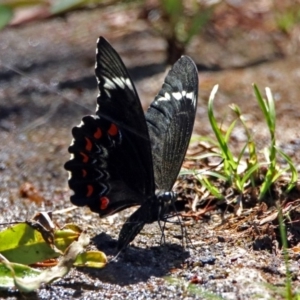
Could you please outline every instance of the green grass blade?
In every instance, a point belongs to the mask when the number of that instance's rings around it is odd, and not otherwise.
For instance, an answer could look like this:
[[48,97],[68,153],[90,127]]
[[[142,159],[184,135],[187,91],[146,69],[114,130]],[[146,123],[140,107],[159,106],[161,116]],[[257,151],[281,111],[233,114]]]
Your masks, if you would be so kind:
[[269,189],[273,182],[273,180],[274,172],[269,169],[268,169],[267,173],[265,177],[265,179],[261,186],[260,191],[259,197],[258,198],[260,202],[262,200]]
[[246,143],[240,152],[237,159],[237,164],[239,165],[243,156],[248,145],[248,143]]
[[275,131],[276,117],[274,100],[271,92],[269,88],[266,88],[267,101],[268,105],[268,110],[269,126],[268,124],[271,138],[270,155],[270,163],[271,161],[270,170],[271,168],[274,172],[275,171],[276,165],[276,154],[277,152],[275,147],[276,145],[275,135]]
[[192,157],[186,156],[185,159],[190,160],[197,160],[195,161],[201,160],[212,157],[217,157],[222,158],[222,155],[220,153],[210,152],[211,153],[206,153],[195,156],[190,156]]
[[291,275],[290,271],[289,264],[288,245],[286,231],[286,229],[283,218],[282,211],[281,207],[277,207],[278,211],[278,216],[280,235],[282,243],[283,253],[285,263],[286,273],[286,286],[285,284],[286,290],[286,296],[285,294],[286,299],[293,299],[292,287],[291,282]]
[[286,192],[290,192],[291,190],[296,184],[298,180],[298,174],[297,170],[290,157],[286,154],[280,149],[277,146],[276,148],[277,152],[285,159],[289,166],[289,168],[291,172],[291,179],[287,189]]
[[219,148],[219,146],[218,142],[213,139],[211,137],[199,136],[195,136],[197,135],[193,136],[192,137],[190,143],[199,142],[207,142],[211,144],[211,145]]
[[197,176],[197,178],[203,187],[204,186],[210,193],[211,194],[218,199],[223,199],[224,197],[220,191],[205,177],[199,176]]
[[208,117],[212,128],[218,141],[221,152],[224,159],[224,170],[227,174],[229,177],[231,172],[228,170],[233,168],[234,171],[236,171],[236,165],[234,161],[232,153],[231,153],[225,140],[220,129],[219,128],[213,113],[213,103],[216,93],[218,89],[218,85],[215,85],[210,95],[208,103]]
[[213,171],[209,170],[199,170],[201,171],[190,170],[182,169],[179,174],[180,176],[189,175],[194,175],[197,179],[197,176],[204,176],[204,175],[213,177],[217,179],[223,180],[223,181],[227,182],[228,178],[220,173],[218,172]]
[[237,120],[237,119],[233,121],[228,128],[226,134],[225,133],[225,137],[224,139],[226,144],[228,143],[230,136],[236,124]]
[[277,172],[273,178],[272,181],[272,183],[275,183],[279,178],[281,176],[285,173],[291,169],[288,167],[284,169],[281,169],[278,171]]
[[258,159],[256,149],[255,143],[251,140],[248,141],[249,158],[249,165],[252,166],[258,163]]
[[267,124],[269,128],[269,130],[273,128],[273,122],[270,118],[269,109],[268,105],[264,99],[263,99],[257,86],[255,85],[257,84],[253,84],[255,95],[256,97],[261,110],[262,110],[264,117],[267,122]]
[[254,83],[254,91],[259,105],[262,111],[270,132],[271,142],[269,149],[268,159],[270,163],[270,165],[266,175],[265,180],[261,187],[261,191],[259,197],[260,201],[263,198],[265,194],[269,189],[274,180],[278,179],[278,172],[276,169],[276,152],[277,154],[276,147],[275,133],[276,125],[276,118],[275,105],[273,97],[270,89],[266,88],[267,101],[265,101],[262,97],[256,85]]
[[208,115],[211,126],[214,132],[217,139],[222,152],[226,153],[227,152],[222,149],[226,149],[227,146],[214,116],[213,109],[213,103],[215,96],[216,93],[218,89],[218,85],[215,85],[210,95],[208,103]]
[[245,183],[248,181],[252,174],[258,170],[261,165],[259,164],[257,164],[248,169],[247,170],[243,176],[242,180],[241,181],[242,186],[244,187]]
[[202,173],[200,174],[203,175],[209,176],[225,181],[227,181],[227,177],[218,172],[213,171],[209,170],[207,170]]
[[266,93],[268,106],[268,115],[270,124],[269,126],[270,130],[274,136],[275,133],[276,123],[276,121],[275,102],[274,101],[270,88],[267,87],[266,89]]

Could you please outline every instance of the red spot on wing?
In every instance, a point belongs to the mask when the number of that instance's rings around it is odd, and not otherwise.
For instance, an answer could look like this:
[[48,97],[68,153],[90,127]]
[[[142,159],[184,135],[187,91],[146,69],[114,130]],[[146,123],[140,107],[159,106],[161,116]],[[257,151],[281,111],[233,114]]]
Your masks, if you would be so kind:
[[109,200],[107,197],[101,197],[100,200],[100,209],[102,210],[106,209],[110,201]]
[[83,178],[86,177],[87,173],[88,172],[84,169],[82,169],[82,176]]
[[87,188],[87,192],[86,197],[90,197],[93,193],[94,189],[92,185],[88,185]]
[[118,134],[118,129],[116,125],[112,123],[109,129],[108,130],[109,135],[114,136]]
[[86,143],[85,150],[90,151],[92,150],[92,144],[91,140],[86,137],[85,136]]
[[80,154],[83,158],[83,162],[86,163],[89,161],[89,157],[85,154],[86,153],[80,152]]
[[102,132],[100,128],[98,127],[95,133],[94,134],[94,138],[96,139],[100,139],[102,135]]

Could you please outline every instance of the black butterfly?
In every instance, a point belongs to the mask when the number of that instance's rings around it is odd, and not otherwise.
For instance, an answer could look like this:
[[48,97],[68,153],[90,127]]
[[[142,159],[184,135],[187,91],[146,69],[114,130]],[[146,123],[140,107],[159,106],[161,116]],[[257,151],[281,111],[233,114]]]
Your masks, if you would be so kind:
[[80,125],[72,129],[73,141],[69,148],[72,157],[65,165],[65,169],[70,171],[69,186],[75,193],[71,197],[71,202],[78,206],[87,206],[102,217],[106,216],[135,205],[140,205],[139,209],[133,213],[123,226],[118,238],[118,250],[124,249],[135,237],[141,230],[145,224],[165,219],[171,205],[176,199],[176,195],[171,190],[180,170],[186,152],[193,128],[197,105],[198,83],[198,76],[197,69],[193,61],[187,56],[182,56],[174,65],[167,76],[161,90],[145,114],[142,109],[140,101],[135,88],[126,68],[118,54],[104,38],[100,37],[97,44],[95,72],[100,92],[97,99],[96,115],[85,116]]

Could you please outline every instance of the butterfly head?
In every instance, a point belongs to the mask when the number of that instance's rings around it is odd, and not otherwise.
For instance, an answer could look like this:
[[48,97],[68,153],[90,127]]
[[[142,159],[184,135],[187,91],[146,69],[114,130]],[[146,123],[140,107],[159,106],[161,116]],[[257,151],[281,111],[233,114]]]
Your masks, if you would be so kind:
[[156,206],[158,210],[157,219],[160,220],[164,219],[164,216],[169,213],[171,207],[174,206],[174,202],[176,201],[177,195],[175,192],[171,191],[164,191],[158,190],[160,191],[156,191],[156,198],[158,203]]

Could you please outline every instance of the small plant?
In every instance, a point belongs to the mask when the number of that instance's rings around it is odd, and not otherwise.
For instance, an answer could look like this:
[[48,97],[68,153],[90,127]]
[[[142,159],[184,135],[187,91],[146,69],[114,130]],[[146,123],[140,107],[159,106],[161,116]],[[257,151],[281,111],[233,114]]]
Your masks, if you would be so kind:
[[[212,91],[208,103],[208,114],[209,120],[217,141],[212,143],[219,149],[219,153],[210,153],[210,156],[219,156],[223,162],[223,166],[222,171],[218,172],[206,171],[200,175],[196,175],[202,185],[206,187],[208,191],[217,198],[222,198],[221,194],[209,179],[203,176],[208,176],[221,179],[234,188],[239,194],[243,194],[245,188],[250,184],[254,187],[258,186],[259,180],[260,169],[263,165],[267,165],[267,171],[260,188],[258,200],[262,200],[271,187],[284,173],[289,171],[292,174],[286,190],[287,193],[294,187],[298,179],[298,175],[295,167],[289,156],[279,149],[276,145],[275,131],[276,127],[276,115],[274,101],[270,89],[266,87],[266,92],[267,100],[263,99],[256,85],[254,85],[254,91],[257,101],[265,119],[270,133],[271,141],[270,145],[265,151],[266,161],[262,162],[258,161],[256,146],[250,131],[244,119],[240,109],[237,105],[233,104],[230,107],[236,116],[236,119],[231,123],[226,131],[221,130],[214,115],[213,104],[218,87],[217,84]],[[239,120],[242,125],[247,137],[247,141],[237,157],[235,157],[229,147],[230,137]],[[288,163],[288,168],[282,169],[278,166],[277,159],[278,154]]]
[[150,12],[148,15],[148,19],[153,27],[167,42],[167,62],[172,65],[185,51],[185,49],[195,35],[199,34],[203,28],[207,25],[210,20],[216,5],[219,1],[215,1],[216,4],[212,5],[213,4],[208,5],[204,3],[206,1],[198,1],[194,0],[186,2],[182,0],[159,0],[159,6],[156,11],[155,17],[151,17]]
[[288,2],[290,1],[285,2],[281,1],[277,3],[274,3],[274,10],[275,22],[276,24],[278,29],[279,29],[284,33],[289,34],[290,32],[296,24],[300,22],[300,12],[299,5],[297,2],[293,1]]
[[[218,142],[221,156],[223,160],[223,171],[222,173],[228,183],[238,190],[239,193],[243,193],[244,188],[249,180],[254,181],[253,176],[259,167],[257,160],[255,145],[253,142],[251,135],[243,119],[239,108],[235,105],[231,105],[231,107],[238,117],[230,125],[228,129],[225,133],[222,132],[218,125],[213,112],[213,103],[218,87],[219,86],[215,86],[212,91],[208,103],[208,115],[211,126],[214,132]],[[248,139],[245,145],[240,153],[236,159],[228,146],[230,136],[238,120],[240,120],[246,129]],[[240,172],[239,169],[243,157],[248,146],[250,157],[248,161],[247,167],[244,172]]]
[[[276,123],[276,115],[274,101],[270,88],[266,88],[266,94],[267,98],[265,101],[262,97],[256,85],[254,85],[254,91],[259,105],[263,113],[265,119],[268,126],[271,140],[271,145],[266,151],[266,156],[268,164],[268,170],[263,183],[260,190],[259,200],[262,200],[272,184],[282,175],[287,171],[291,171],[291,179],[288,185],[287,192],[289,192],[295,185],[297,181],[298,177],[297,171],[290,158],[284,153],[276,146],[276,139],[275,135]],[[288,163],[289,167],[285,169],[280,169],[277,163],[276,156],[277,154],[281,155]]]

